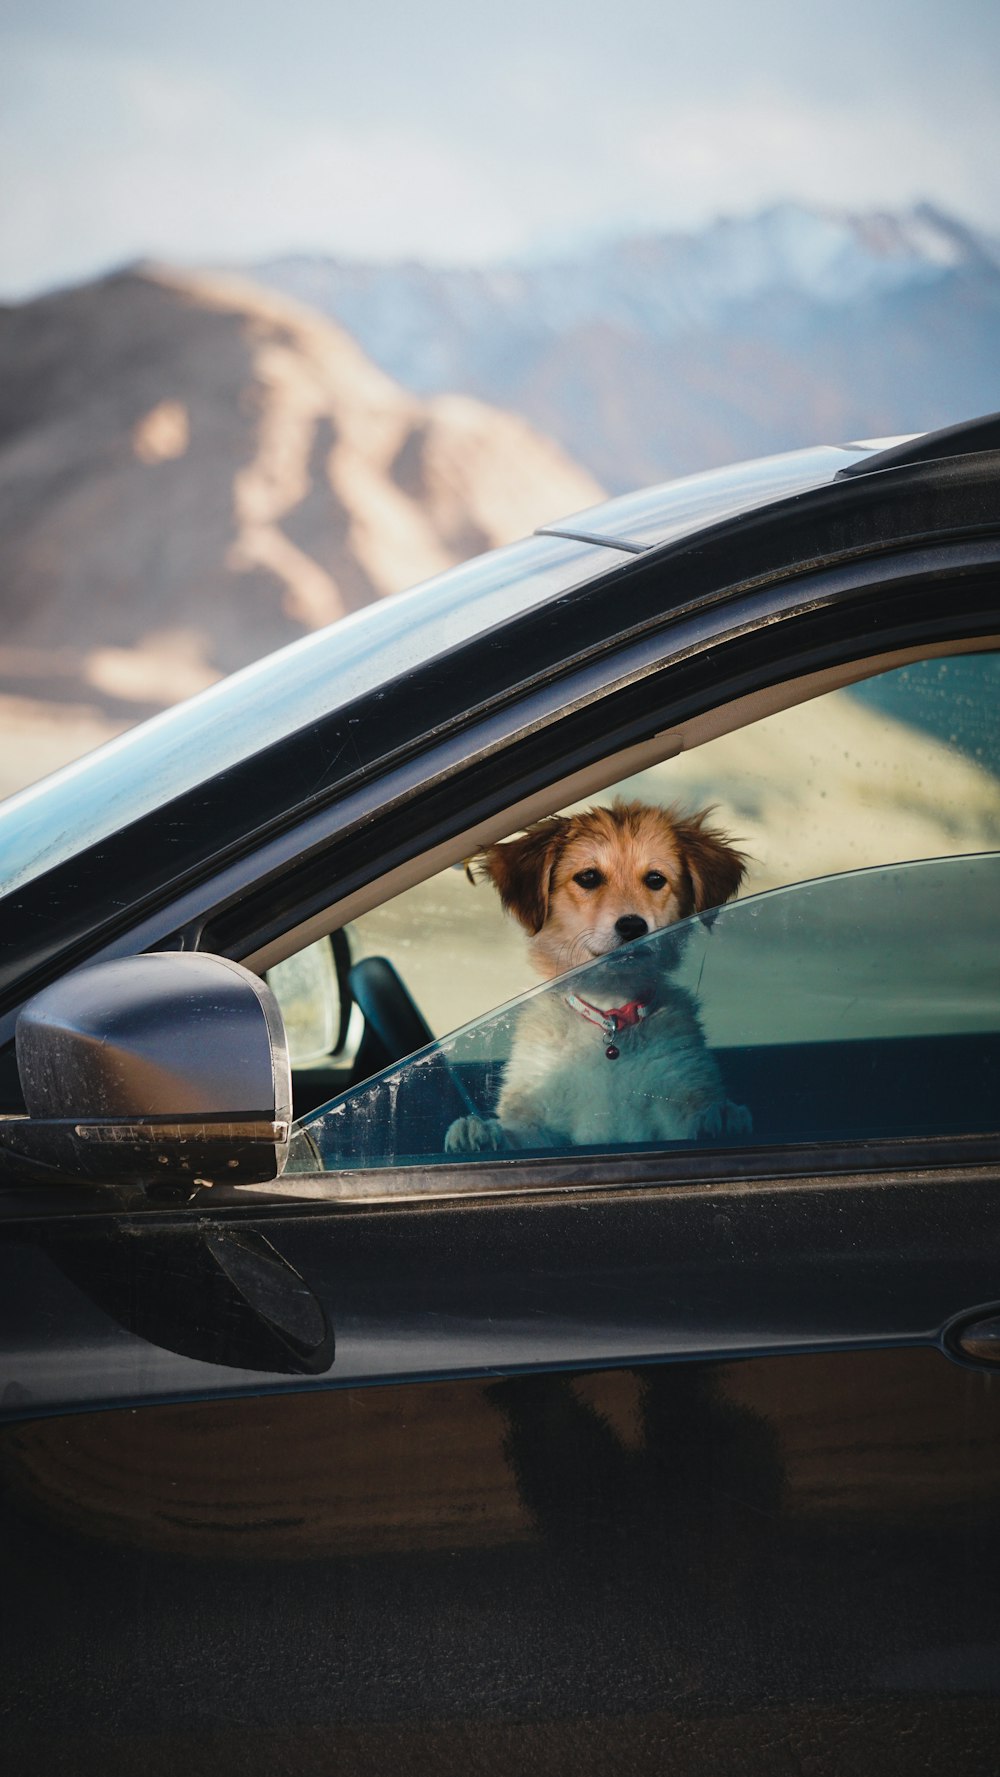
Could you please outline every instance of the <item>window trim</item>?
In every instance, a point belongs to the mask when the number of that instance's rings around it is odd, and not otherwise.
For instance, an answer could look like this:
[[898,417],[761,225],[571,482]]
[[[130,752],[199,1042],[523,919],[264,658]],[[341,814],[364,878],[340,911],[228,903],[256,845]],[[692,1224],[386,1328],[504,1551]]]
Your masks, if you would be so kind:
[[[264,1185],[206,1186],[195,1201],[201,1207],[257,1203],[351,1209],[464,1203],[531,1202],[562,1196],[608,1198],[618,1193],[744,1191],[760,1185],[794,1188],[937,1182],[996,1182],[1000,1160],[1000,1125],[996,1133],[864,1139],[852,1142],[798,1142],[763,1148],[657,1149],[533,1157],[511,1156],[410,1166],[359,1168],[335,1172],[290,1174]],[[434,1174],[434,1186],[415,1182]]]

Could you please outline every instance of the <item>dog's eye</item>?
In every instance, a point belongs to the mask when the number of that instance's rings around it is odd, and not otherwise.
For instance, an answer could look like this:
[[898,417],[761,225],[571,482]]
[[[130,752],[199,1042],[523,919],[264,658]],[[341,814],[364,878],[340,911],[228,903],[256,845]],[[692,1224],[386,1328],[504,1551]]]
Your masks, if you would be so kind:
[[587,890],[595,889],[602,885],[604,878],[601,872],[595,868],[590,868],[578,872],[573,879],[578,885]]
[[667,880],[665,876],[662,872],[656,870],[652,870],[646,873],[644,880],[645,886],[652,890],[660,890],[666,886]]

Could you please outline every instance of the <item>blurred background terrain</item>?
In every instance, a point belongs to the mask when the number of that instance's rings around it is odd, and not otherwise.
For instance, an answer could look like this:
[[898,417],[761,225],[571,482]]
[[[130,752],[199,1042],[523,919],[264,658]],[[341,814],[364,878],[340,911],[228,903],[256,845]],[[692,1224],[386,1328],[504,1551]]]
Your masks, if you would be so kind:
[[147,266],[0,312],[0,564],[4,625],[0,648],[0,792],[8,793],[57,763],[282,644],[599,497],[597,481],[523,419],[461,394],[416,397],[375,367],[341,326],[247,282]]
[[770,451],[920,430],[1000,407],[1000,162],[996,156],[1000,21],[987,6],[850,0],[809,9],[763,0],[751,19],[731,0],[701,23],[677,6],[625,0],[615,18],[558,0],[542,15],[516,0],[496,19],[432,0],[418,21],[386,0],[365,9],[290,0],[279,21],[259,3],[124,7],[120,0],[10,0],[0,21],[0,789],[5,796],[137,721],[299,635],[611,493]]
[[924,203],[905,213],[837,213],[786,202],[754,215],[713,221],[699,231],[626,237],[589,253],[486,268],[360,263],[308,255],[265,261],[257,275],[342,320],[376,362],[406,385],[426,394],[457,387],[517,409],[558,440],[613,492],[796,446],[920,430],[1000,401],[1000,240]]

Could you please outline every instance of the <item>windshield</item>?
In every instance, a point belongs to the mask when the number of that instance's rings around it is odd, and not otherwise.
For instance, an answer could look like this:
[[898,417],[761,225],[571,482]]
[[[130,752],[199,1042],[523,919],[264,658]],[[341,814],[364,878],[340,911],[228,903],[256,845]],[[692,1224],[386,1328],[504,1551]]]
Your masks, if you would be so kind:
[[427,661],[606,571],[624,559],[616,551],[541,535],[483,555],[409,591],[362,610],[255,663],[0,804],[0,895],[8,892],[246,758]]

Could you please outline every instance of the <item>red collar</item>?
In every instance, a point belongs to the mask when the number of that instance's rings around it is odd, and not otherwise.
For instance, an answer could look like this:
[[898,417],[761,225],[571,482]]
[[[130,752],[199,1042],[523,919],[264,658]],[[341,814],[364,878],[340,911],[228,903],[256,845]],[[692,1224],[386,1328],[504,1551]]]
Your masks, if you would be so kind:
[[649,1015],[649,1003],[641,1000],[633,1000],[617,1007],[606,1009],[595,1006],[573,993],[564,996],[567,1005],[585,1019],[601,1029],[606,1039],[610,1041],[622,1030],[634,1027]]

